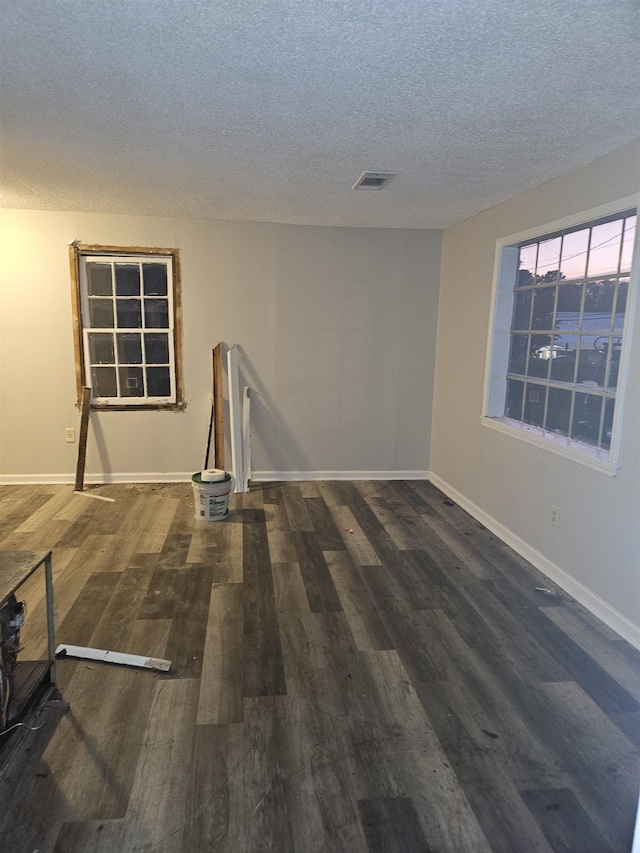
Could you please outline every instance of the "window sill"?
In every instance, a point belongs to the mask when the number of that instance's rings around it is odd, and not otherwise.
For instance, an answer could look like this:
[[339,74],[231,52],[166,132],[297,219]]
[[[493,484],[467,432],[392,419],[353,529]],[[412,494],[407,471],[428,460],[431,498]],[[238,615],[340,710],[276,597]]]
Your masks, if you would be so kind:
[[603,452],[565,437],[550,435],[537,428],[502,419],[482,416],[480,421],[483,426],[542,449],[612,477],[616,475],[619,465],[604,456]]
[[93,401],[91,404],[91,409],[101,411],[183,411],[186,407],[186,403],[182,402],[172,403],[146,403],[134,404],[112,403],[97,402]]

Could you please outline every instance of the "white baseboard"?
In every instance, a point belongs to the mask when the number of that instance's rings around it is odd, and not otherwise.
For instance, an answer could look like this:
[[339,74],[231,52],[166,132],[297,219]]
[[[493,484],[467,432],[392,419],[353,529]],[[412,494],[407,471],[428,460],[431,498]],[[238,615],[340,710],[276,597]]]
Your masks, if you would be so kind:
[[429,480],[429,471],[416,470],[396,471],[381,471],[344,470],[340,471],[252,471],[251,480],[256,482],[275,481],[284,481],[288,482],[297,481],[332,480],[340,481],[353,480]]
[[[193,472],[141,473],[124,472],[126,473],[98,474],[86,474],[84,480],[86,485],[96,485],[122,483],[157,483],[180,482],[190,482]],[[30,474],[28,475],[0,475],[0,485],[75,484],[75,474]]]
[[52,474],[4,474],[0,475],[0,485],[35,485],[58,484],[73,484],[75,481],[75,475],[69,474]]
[[634,623],[595,592],[555,564],[512,531],[487,513],[436,474],[431,473],[429,479],[432,483],[515,551],[527,560],[603,622],[636,648],[640,650],[640,627]]
[[[429,480],[429,471],[412,470],[402,471],[357,471],[253,471],[250,479],[255,482],[278,481],[355,480]],[[85,484],[138,483],[190,482],[193,472],[167,472],[163,473],[151,472],[97,474],[86,473]],[[0,475],[0,485],[57,484],[73,484],[75,480],[75,473],[59,474]]]

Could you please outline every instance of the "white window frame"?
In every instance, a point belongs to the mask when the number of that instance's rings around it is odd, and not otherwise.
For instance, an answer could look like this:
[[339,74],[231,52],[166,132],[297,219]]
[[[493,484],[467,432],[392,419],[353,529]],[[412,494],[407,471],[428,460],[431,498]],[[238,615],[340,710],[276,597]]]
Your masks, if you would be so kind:
[[509,349],[513,307],[515,295],[513,291],[519,265],[519,245],[529,240],[541,239],[553,234],[636,208],[640,209],[640,196],[634,195],[548,224],[504,237],[498,240],[496,246],[485,374],[483,408],[480,422],[483,426],[613,477],[619,468],[621,431],[631,353],[633,326],[638,296],[640,269],[640,223],[636,229],[636,237],[630,276],[624,324],[610,448],[608,452],[567,437],[554,435],[540,428],[515,422],[504,417]]
[[[89,307],[90,296],[88,290],[87,263],[127,264],[160,263],[167,267],[168,326],[159,328],[150,327],[149,331],[155,333],[167,332],[168,337],[169,359],[170,394],[162,396],[131,396],[101,397],[92,395],[91,404],[93,408],[114,409],[178,409],[184,406],[182,395],[180,339],[180,324],[179,259],[177,250],[167,249],[122,248],[106,246],[87,246],[72,244],[71,255],[74,319],[76,327],[76,372],[79,395],[82,385],[92,387],[89,339],[91,333],[110,332],[115,334],[118,330],[114,303],[114,327],[99,329],[91,326]],[[142,310],[142,327],[122,328],[123,333],[145,332],[144,310]],[[144,370],[146,366],[144,354],[140,367]],[[114,290],[112,297],[115,303],[116,295]],[[115,367],[117,372],[117,353]]]

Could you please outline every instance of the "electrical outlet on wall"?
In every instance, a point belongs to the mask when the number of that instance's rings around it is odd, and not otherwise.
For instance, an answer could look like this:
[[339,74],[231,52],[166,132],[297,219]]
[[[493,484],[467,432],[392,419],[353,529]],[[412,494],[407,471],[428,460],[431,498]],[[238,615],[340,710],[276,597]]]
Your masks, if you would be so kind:
[[65,428],[65,441],[68,443],[75,443],[75,428]]
[[551,521],[552,525],[557,526],[559,519],[559,508],[556,506],[551,506]]

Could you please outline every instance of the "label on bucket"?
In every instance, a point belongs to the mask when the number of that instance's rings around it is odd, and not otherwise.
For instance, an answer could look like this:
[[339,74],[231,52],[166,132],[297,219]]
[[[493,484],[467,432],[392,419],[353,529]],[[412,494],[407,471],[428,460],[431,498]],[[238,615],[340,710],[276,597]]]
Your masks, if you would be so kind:
[[227,496],[220,498],[213,496],[209,496],[209,514],[212,516],[224,516],[227,511]]
[[199,494],[200,509],[199,513],[201,517],[211,519],[224,517],[228,511],[228,495],[218,496]]

